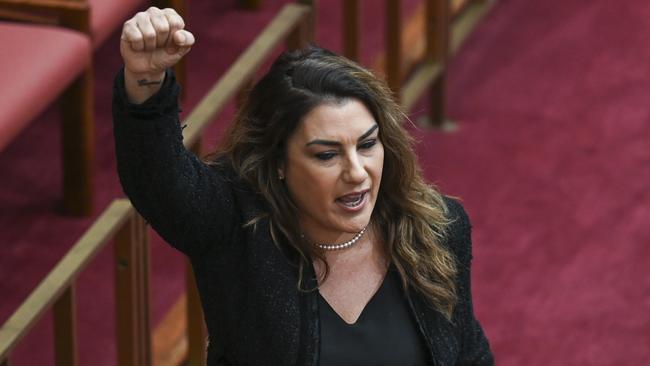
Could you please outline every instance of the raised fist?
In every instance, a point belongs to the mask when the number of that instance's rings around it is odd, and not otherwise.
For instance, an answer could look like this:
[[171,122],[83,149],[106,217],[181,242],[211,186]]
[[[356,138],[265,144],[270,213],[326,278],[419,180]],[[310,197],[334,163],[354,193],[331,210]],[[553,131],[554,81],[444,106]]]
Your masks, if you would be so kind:
[[123,58],[126,70],[135,74],[160,74],[166,69],[174,65],[188,52],[195,41],[193,34],[184,30],[185,24],[182,18],[174,9],[168,8],[162,10],[155,7],[151,7],[144,12],[140,12],[124,23],[121,36],[120,52]]

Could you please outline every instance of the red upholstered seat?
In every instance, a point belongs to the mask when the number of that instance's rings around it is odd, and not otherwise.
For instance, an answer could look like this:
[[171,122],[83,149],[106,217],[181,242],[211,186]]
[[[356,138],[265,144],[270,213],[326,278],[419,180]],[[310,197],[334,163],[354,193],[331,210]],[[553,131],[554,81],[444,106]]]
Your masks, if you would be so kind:
[[137,10],[149,7],[150,2],[143,0],[88,0],[91,10],[91,29],[93,37],[93,44],[95,48],[100,46],[113,32],[121,28],[122,23],[134,14]]
[[0,150],[4,149],[18,133],[59,96],[74,79],[89,65],[92,49],[89,38],[81,33],[57,27],[0,22],[0,108]]

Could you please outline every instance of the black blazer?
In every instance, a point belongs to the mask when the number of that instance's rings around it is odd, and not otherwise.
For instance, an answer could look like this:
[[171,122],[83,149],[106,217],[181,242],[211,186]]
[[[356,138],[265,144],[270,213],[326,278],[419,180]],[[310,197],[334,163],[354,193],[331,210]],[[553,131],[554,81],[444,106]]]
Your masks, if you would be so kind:
[[[114,131],[119,175],[125,192],[139,212],[166,241],[189,257],[195,272],[209,334],[208,365],[318,365],[319,325],[317,293],[297,290],[297,269],[271,241],[267,221],[258,222],[258,229],[244,228],[243,224],[264,210],[264,202],[235,176],[235,172],[224,165],[207,166],[184,148],[178,114],[177,97],[180,89],[170,71],[160,92],[141,105],[130,105],[125,94],[123,71],[115,79],[113,102]],[[469,220],[461,205],[447,198],[448,213],[454,220],[446,243],[455,255],[459,265],[458,286],[459,300],[451,323],[427,305],[423,298],[416,293],[409,293],[410,305],[431,354],[431,365],[493,365],[493,359],[485,336],[473,313],[470,284],[471,241]],[[316,278],[309,265],[308,278]]]

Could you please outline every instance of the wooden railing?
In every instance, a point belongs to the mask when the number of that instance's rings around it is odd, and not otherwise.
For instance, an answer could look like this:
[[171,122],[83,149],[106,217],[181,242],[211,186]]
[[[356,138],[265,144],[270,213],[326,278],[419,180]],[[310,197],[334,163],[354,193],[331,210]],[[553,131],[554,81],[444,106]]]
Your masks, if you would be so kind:
[[[56,365],[76,366],[77,358],[75,323],[75,285],[77,277],[103,247],[114,240],[116,275],[117,352],[119,365],[149,365],[153,363],[149,302],[149,237],[145,222],[135,211],[127,199],[119,199],[112,203],[0,329],[0,366],[8,366],[10,353],[48,309],[52,308],[54,315]],[[453,54],[489,6],[490,0],[449,1],[445,0],[426,0],[426,49],[424,57],[405,84],[401,78],[407,73],[403,68],[401,36],[400,0],[385,0],[388,12],[386,78],[407,111],[430,86],[433,92],[434,121],[441,122],[444,116],[444,76],[447,59]],[[203,132],[217,114],[244,89],[251,85],[259,68],[283,41],[290,48],[304,47],[312,37],[314,28],[314,13],[308,4],[314,5],[314,0],[301,0],[296,4],[287,4],[218,81],[185,120],[184,146],[201,155]],[[186,307],[183,321],[187,331],[187,346],[183,354],[189,365],[203,365],[205,361],[205,333],[201,308],[191,269],[188,266]],[[358,59],[359,49],[358,14],[359,0],[345,0],[344,54],[353,59]]]
[[[427,89],[431,87],[431,123],[440,128],[445,120],[445,98],[446,66],[449,59],[458,49],[471,30],[492,5],[495,0],[424,0],[423,15],[425,48],[423,55],[404,55],[414,47],[403,47],[403,25],[400,0],[385,0],[386,26],[386,52],[385,63],[382,68],[387,82],[406,111],[410,110]],[[360,0],[344,0],[343,13],[343,54],[354,60],[359,60],[360,33],[359,32]],[[413,65],[406,61],[407,56],[411,59],[416,58],[417,62]],[[410,75],[409,80],[404,80],[405,75]]]
[[[77,366],[75,283],[78,277],[102,248],[114,240],[114,247],[116,275],[115,290],[116,294],[117,356],[118,365],[151,365],[152,361],[149,298],[149,234],[145,223],[126,199],[117,199],[110,205],[6,322],[0,327],[0,366],[8,366],[11,352],[49,308],[53,310],[55,339],[55,364],[59,366]],[[310,6],[297,4],[290,4],[285,6],[200,102],[184,122],[189,126],[184,131],[184,145],[196,152],[200,152],[203,132],[215,115],[253,81],[257,70],[284,40],[289,48],[305,47],[309,39]],[[188,348],[185,353],[190,365],[203,365],[205,361],[205,339],[202,312],[191,270],[187,269],[187,325]]]
[[47,310],[52,309],[54,317],[55,347],[55,357],[56,365],[73,366],[77,364],[77,353],[75,323],[76,315],[75,286],[77,278],[97,254],[113,239],[116,265],[116,298],[118,346],[118,357],[121,365],[143,365],[150,356],[147,345],[149,337],[148,310],[148,240],[146,240],[144,221],[138,215],[127,200],[121,199],[113,202],[68,252],[0,329],[0,365],[9,366],[9,354]]

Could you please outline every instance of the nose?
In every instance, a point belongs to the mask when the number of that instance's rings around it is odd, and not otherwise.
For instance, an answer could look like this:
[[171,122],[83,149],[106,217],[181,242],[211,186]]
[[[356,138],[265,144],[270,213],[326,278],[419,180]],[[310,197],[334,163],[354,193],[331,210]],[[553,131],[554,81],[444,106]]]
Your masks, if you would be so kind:
[[349,183],[354,184],[359,184],[364,182],[368,176],[368,174],[366,170],[362,159],[355,153],[350,155],[346,161],[346,165],[343,172],[343,180]]

